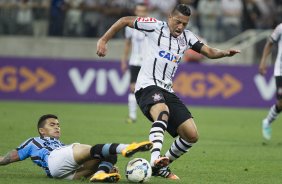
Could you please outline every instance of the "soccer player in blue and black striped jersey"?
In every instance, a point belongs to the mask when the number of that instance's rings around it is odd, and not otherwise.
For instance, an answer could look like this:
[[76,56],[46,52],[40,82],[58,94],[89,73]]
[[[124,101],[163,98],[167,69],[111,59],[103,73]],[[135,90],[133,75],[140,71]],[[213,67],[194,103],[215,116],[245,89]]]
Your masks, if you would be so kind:
[[83,144],[75,143],[68,145],[63,144],[59,139],[61,135],[60,124],[57,116],[49,114],[40,117],[37,128],[40,136],[30,138],[23,143],[17,148],[11,151],[4,156],[0,156],[0,166],[6,165],[15,162],[24,160],[30,157],[32,161],[46,172],[47,176],[60,179],[79,179],[83,177],[90,177],[90,182],[116,182],[121,178],[114,166],[117,161],[117,154],[121,154],[125,157],[129,157],[139,151],[149,151],[152,147],[152,143],[148,141],[138,143],[126,144],[119,144],[115,143],[109,144],[97,144],[94,146]]

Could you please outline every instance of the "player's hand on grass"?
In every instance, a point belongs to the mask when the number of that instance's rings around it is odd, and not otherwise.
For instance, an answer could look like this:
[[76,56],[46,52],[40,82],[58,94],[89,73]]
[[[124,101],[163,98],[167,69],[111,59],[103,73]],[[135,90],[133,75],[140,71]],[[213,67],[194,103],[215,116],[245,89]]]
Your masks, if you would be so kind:
[[107,46],[106,41],[102,40],[104,39],[99,39],[97,43],[97,50],[96,54],[100,57],[104,57],[106,55],[107,51]]

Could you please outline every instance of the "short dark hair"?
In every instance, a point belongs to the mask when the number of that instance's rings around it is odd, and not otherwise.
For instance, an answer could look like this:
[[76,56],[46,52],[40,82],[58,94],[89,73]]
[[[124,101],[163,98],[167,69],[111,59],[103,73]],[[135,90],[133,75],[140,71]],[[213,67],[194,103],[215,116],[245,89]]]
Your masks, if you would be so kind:
[[43,128],[46,122],[44,121],[50,118],[58,119],[59,118],[55,115],[51,114],[45,114],[47,115],[43,115],[39,118],[37,126],[38,131],[39,133],[39,128]]
[[190,16],[191,15],[191,11],[190,7],[186,4],[178,4],[174,9],[172,12],[172,15],[174,15],[178,12],[186,16]]

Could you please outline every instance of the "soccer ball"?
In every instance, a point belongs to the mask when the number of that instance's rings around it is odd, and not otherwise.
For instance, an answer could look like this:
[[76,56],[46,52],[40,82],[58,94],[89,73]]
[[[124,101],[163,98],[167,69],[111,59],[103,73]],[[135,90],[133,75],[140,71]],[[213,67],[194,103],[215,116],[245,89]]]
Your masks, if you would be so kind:
[[148,161],[142,158],[136,158],[130,161],[129,161],[126,167],[126,178],[131,182],[141,183],[146,182],[149,180],[152,174],[152,169]]

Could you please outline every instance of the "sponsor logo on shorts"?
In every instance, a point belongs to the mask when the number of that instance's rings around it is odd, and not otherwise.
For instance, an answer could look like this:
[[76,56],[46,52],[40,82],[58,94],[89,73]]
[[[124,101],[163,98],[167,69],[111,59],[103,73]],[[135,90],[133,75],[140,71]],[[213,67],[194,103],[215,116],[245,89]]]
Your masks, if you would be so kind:
[[163,99],[162,95],[158,94],[160,93],[155,93],[152,97],[154,98],[152,99],[156,102],[159,101]]

